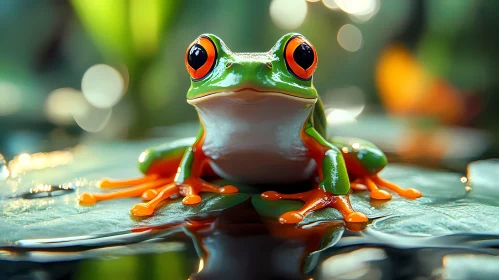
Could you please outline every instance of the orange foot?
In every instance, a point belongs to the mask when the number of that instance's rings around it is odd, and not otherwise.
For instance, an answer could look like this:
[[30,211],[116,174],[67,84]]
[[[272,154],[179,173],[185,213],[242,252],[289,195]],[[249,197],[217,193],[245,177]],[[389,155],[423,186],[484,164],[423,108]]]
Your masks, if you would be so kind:
[[261,197],[268,200],[280,200],[284,199],[297,200],[301,200],[305,202],[305,205],[297,211],[286,212],[279,217],[279,222],[283,224],[295,224],[301,222],[308,213],[327,207],[332,207],[338,210],[342,215],[346,222],[367,222],[367,216],[359,212],[355,212],[352,207],[349,200],[348,195],[334,195],[324,191],[321,189],[312,189],[314,190],[296,194],[282,194],[272,191],[268,191],[261,194]]
[[98,183],[100,188],[115,188],[131,186],[130,188],[120,191],[108,193],[83,193],[77,198],[80,204],[88,205],[96,203],[97,201],[140,196],[148,203],[139,203],[132,207],[131,212],[134,216],[148,216],[152,215],[156,207],[160,202],[178,194],[184,196],[182,202],[186,205],[192,205],[200,203],[202,200],[198,193],[203,192],[209,192],[223,194],[228,194],[237,193],[238,189],[232,185],[228,185],[223,187],[219,187],[196,178],[189,178],[183,184],[177,185],[174,181],[174,177],[162,178],[155,175],[149,175],[141,178],[126,180],[121,180],[117,181],[105,179]]
[[421,197],[422,193],[417,190],[412,188],[404,189],[397,185],[389,182],[381,178],[376,175],[371,175],[373,176],[368,176],[359,178],[351,183],[351,188],[356,191],[362,191],[367,189],[370,193],[370,197],[374,199],[383,200],[388,200],[392,198],[391,194],[384,190],[381,190],[377,187],[383,187],[392,191],[398,194],[403,197],[411,199],[415,199]]

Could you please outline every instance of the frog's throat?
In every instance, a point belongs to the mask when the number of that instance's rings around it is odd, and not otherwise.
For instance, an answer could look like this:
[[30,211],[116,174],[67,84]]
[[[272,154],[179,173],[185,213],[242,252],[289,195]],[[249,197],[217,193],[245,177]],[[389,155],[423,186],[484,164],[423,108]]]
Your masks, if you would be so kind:
[[310,98],[300,97],[287,93],[271,91],[261,91],[249,88],[245,88],[237,91],[219,92],[209,93],[209,94],[194,98],[188,99],[187,98],[187,102],[192,105],[196,105],[216,98],[230,98],[243,103],[252,103],[257,102],[264,99],[264,98],[273,96],[276,97],[284,98],[304,103],[305,104],[315,104],[318,98]]

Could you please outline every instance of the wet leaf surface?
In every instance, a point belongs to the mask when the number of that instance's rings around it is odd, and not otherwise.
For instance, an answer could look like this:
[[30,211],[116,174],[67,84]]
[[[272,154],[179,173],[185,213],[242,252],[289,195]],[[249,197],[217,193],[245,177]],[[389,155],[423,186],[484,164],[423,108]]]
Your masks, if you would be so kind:
[[[53,238],[86,235],[106,234],[130,229],[171,223],[181,221],[189,217],[207,214],[232,207],[250,198],[250,188],[240,185],[241,193],[230,195],[202,194],[203,200],[198,206],[186,206],[181,203],[181,198],[172,200],[156,211],[155,215],[145,218],[135,218],[130,215],[129,209],[135,204],[141,202],[140,198],[130,198],[98,202],[91,206],[79,206],[76,200],[79,194],[83,192],[100,192],[101,190],[95,186],[96,180],[106,177],[123,178],[141,176],[136,167],[136,159],[142,150],[160,142],[154,141],[150,141],[133,145],[129,144],[97,145],[90,147],[84,147],[75,153],[73,162],[69,165],[46,169],[42,171],[32,171],[21,177],[0,182],[0,217],[0,243],[8,243],[22,239],[28,239]],[[67,186],[75,188],[74,192],[59,196],[30,199],[17,198],[9,199],[11,195],[24,193],[40,184],[54,184],[62,183]],[[228,183],[220,180],[221,185]]]
[[[252,197],[253,204],[261,215],[274,218],[287,211],[298,209],[303,204],[298,201],[266,201],[259,198],[260,188],[238,185],[240,194],[223,196],[203,193],[203,203],[194,207],[182,205],[179,199],[172,201],[150,218],[140,219],[132,219],[128,211],[134,204],[140,202],[139,198],[120,199],[100,202],[93,206],[79,206],[75,200],[81,192],[100,191],[95,186],[95,181],[103,177],[126,178],[140,175],[136,167],[136,159],[142,150],[150,146],[168,141],[168,139],[134,143],[114,143],[84,146],[76,149],[72,164],[36,171],[32,171],[22,177],[0,182],[0,231],[0,241],[7,242],[31,238],[50,238],[96,234],[106,234],[135,228],[169,223],[189,217],[218,211],[234,206]],[[363,212],[373,219],[370,230],[388,234],[411,236],[438,236],[461,233],[482,233],[495,234],[499,233],[499,200],[488,197],[488,190],[483,187],[488,181],[480,181],[475,178],[493,179],[472,169],[476,183],[470,195],[461,179],[464,174],[434,171],[399,165],[391,165],[380,174],[384,178],[405,187],[412,187],[422,191],[423,197],[416,200],[404,199],[395,194],[392,200],[385,202],[371,201],[367,192],[356,192],[351,197],[352,204],[357,211]],[[61,196],[35,199],[7,199],[6,196],[27,191],[39,183],[57,184],[67,183],[77,191]],[[319,221],[340,219],[339,213],[333,209],[324,209],[307,216],[304,224]],[[231,182],[218,181],[220,185]]]
[[[373,221],[371,228],[384,233],[391,233],[400,235],[419,236],[436,236],[457,233],[499,233],[499,220],[497,216],[499,212],[499,201],[494,203],[484,203],[466,191],[466,185],[461,180],[462,175],[457,173],[440,172],[399,165],[391,165],[381,172],[381,176],[388,180],[406,188],[411,187],[422,191],[424,197],[414,200],[406,199],[394,194],[392,199],[388,201],[381,201],[371,200],[367,191],[363,192],[354,192],[351,196],[351,202],[355,209],[368,215]],[[296,201],[267,201],[258,197],[253,197],[254,206],[262,215],[273,218],[277,218],[286,211],[298,210],[304,203]],[[307,216],[302,224],[324,220],[340,219],[341,217],[337,211],[332,209],[323,209]]]

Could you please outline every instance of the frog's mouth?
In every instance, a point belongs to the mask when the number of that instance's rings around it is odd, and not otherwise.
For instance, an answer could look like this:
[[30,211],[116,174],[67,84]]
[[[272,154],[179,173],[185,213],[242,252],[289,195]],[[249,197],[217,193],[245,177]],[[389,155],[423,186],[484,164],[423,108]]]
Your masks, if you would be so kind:
[[195,98],[187,99],[187,102],[192,105],[196,105],[213,99],[223,98],[227,98],[235,101],[241,103],[255,103],[265,99],[269,97],[276,97],[283,98],[300,102],[307,104],[314,104],[318,100],[315,98],[308,98],[296,96],[291,94],[282,92],[266,91],[262,91],[250,88],[244,88],[239,90],[227,92],[215,92],[211,93]]

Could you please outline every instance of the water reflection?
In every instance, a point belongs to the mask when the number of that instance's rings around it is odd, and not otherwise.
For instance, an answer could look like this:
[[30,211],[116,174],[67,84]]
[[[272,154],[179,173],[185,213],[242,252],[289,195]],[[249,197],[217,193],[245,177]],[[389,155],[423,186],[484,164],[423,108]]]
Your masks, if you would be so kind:
[[292,225],[283,225],[273,220],[261,219],[249,203],[245,203],[223,212],[223,214],[211,223],[200,223],[192,220],[186,224],[185,233],[191,237],[201,259],[198,272],[192,275],[189,279],[302,279],[312,273],[319,262],[321,252],[335,245],[340,239],[345,229],[345,223],[341,221],[323,222],[318,222],[311,225],[296,226]]
[[381,261],[387,258],[384,250],[375,248],[367,248],[365,249],[361,249],[346,253],[336,255],[329,258],[322,263],[319,274],[321,279],[358,279],[362,277],[369,277],[369,279],[381,279],[382,272],[377,265],[372,264],[372,262]]
[[[25,275],[43,270],[49,279],[62,274],[70,278],[105,279],[121,277],[183,279],[325,279],[364,279],[451,278],[458,273],[467,276],[476,274],[477,265],[467,261],[475,256],[498,255],[497,204],[490,196],[497,174],[492,172],[497,162],[473,163],[467,175],[420,170],[391,166],[387,171],[387,176],[394,179],[403,178],[402,183],[420,188],[426,193],[425,198],[417,202],[404,200],[396,196],[389,203],[375,204],[369,201],[369,194],[357,191],[351,195],[353,203],[359,210],[369,214],[371,224],[346,224],[331,213],[327,215],[317,213],[305,224],[299,226],[281,225],[258,214],[248,197],[230,204],[226,200],[218,200],[215,212],[212,204],[203,211],[186,213],[184,208],[175,209],[180,203],[170,202],[169,207],[163,207],[157,216],[137,221],[131,220],[126,210],[135,200],[122,200],[92,208],[81,208],[74,203],[76,192],[56,197],[39,197],[30,200],[19,198],[1,201],[6,208],[0,209],[0,267],[10,267],[7,272],[0,270],[0,279]],[[28,176],[14,180],[21,185],[15,193],[20,194],[32,187]],[[43,185],[31,193],[46,194],[56,187]],[[75,180],[62,186],[79,189],[87,182]],[[488,261],[482,273],[485,278],[495,273]],[[465,185],[474,186],[471,195],[464,190]],[[28,156],[21,156],[19,163],[27,162]],[[467,263],[460,266],[459,261]]]
[[[301,226],[281,225],[275,221],[261,218],[248,202],[209,216],[190,218],[181,223],[159,225],[106,234],[20,241],[12,244],[0,246],[0,267],[10,263],[5,260],[24,261],[25,266],[13,265],[9,271],[0,272],[0,277],[22,276],[33,271],[42,263],[52,263],[43,267],[43,272],[50,278],[59,275],[75,279],[105,279],[121,277],[129,278],[200,279],[403,279],[409,276],[413,277],[453,279],[455,275],[462,275],[464,279],[477,279],[470,276],[483,276],[487,279],[496,274],[497,257],[489,257],[497,253],[498,235],[461,234],[436,237],[406,237],[378,232],[371,227],[359,227],[341,221],[319,222]],[[485,270],[477,271],[482,266]]]

